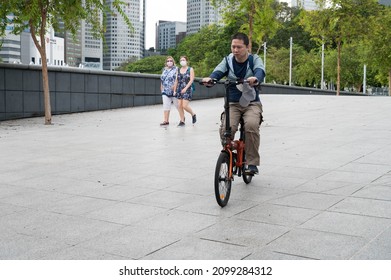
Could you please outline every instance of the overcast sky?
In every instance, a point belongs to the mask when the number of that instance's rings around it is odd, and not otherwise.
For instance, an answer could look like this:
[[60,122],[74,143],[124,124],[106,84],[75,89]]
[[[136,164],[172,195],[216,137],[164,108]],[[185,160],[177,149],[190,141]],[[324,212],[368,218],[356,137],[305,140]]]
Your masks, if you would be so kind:
[[186,22],[187,18],[187,0],[146,0],[146,49],[149,49],[151,47],[155,47],[155,24],[160,20],[173,21],[177,21]]

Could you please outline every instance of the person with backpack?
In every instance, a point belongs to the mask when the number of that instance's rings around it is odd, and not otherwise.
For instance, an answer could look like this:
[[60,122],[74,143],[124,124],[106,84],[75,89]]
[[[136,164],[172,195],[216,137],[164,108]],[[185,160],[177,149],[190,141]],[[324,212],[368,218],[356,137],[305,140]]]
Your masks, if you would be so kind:
[[193,111],[189,104],[192,99],[192,95],[194,90],[193,85],[194,78],[195,76],[194,69],[188,65],[188,58],[185,56],[180,56],[180,63],[182,67],[178,71],[175,85],[176,91],[176,97],[178,100],[178,109],[180,117],[180,121],[178,125],[180,127],[185,126],[185,111],[189,113],[192,117],[192,123],[195,124],[197,120],[196,115]]
[[[245,83],[238,85],[230,85],[229,90],[230,116],[230,120],[233,137],[238,129],[240,118],[243,117],[245,125],[245,132],[246,142],[245,149],[247,162],[247,166],[245,173],[253,175],[259,173],[258,168],[260,161],[259,149],[260,145],[260,126],[263,119],[262,114],[263,110],[259,95],[259,84],[264,80],[265,72],[263,61],[258,55],[250,53],[248,48],[249,44],[249,39],[247,35],[243,33],[237,33],[232,37],[231,44],[231,53],[220,62],[209,76],[202,79],[202,83],[208,86],[213,79],[219,80],[226,76],[230,80],[245,80],[249,83]],[[221,121],[220,134],[222,140],[225,126],[225,118],[222,114]]]

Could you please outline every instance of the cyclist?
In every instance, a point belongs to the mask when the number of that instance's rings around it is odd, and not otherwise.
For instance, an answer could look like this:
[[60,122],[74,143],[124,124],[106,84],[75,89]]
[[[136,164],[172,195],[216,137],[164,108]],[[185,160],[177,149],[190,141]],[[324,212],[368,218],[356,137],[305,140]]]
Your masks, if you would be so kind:
[[[260,145],[260,125],[262,121],[262,104],[259,97],[259,91],[256,87],[264,80],[265,72],[263,62],[258,55],[250,53],[248,48],[249,44],[249,39],[247,35],[243,33],[237,33],[232,37],[231,44],[231,49],[232,53],[225,57],[209,76],[202,79],[202,83],[206,85],[214,79],[219,80],[226,76],[229,80],[246,80],[249,82],[239,85],[231,85],[229,89],[230,116],[230,120],[232,131],[232,138],[238,129],[240,118],[243,117],[245,126],[245,134],[246,142],[245,147],[247,166],[245,173],[253,175],[259,172],[257,167],[260,163],[259,147]],[[221,139],[223,139],[225,124],[225,118],[222,114],[221,120],[220,133]]]

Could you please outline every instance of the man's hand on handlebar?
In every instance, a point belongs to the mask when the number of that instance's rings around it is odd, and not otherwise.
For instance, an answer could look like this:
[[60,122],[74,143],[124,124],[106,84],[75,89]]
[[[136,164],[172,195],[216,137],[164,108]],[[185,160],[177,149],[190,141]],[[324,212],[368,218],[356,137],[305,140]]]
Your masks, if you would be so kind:
[[210,87],[214,86],[215,83],[213,79],[209,77],[207,77],[203,78],[200,82],[202,84],[208,87]]
[[257,78],[255,77],[249,77],[246,79],[250,86],[253,87],[258,85],[259,83]]

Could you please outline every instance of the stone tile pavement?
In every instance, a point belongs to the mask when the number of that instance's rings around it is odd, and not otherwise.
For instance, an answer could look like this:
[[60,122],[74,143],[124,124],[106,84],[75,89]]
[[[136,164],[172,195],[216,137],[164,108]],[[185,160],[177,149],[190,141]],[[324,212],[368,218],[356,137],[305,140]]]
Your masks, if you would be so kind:
[[314,259],[328,260],[371,259],[391,259],[391,98],[385,97],[278,95],[264,95],[263,100],[265,121],[261,129],[261,158],[260,175],[254,178],[250,185],[245,185],[240,177],[235,179],[229,204],[221,209],[215,201],[213,187],[214,166],[220,150],[218,135],[219,115],[222,110],[222,98],[191,102],[199,120],[194,127],[189,121],[184,128],[175,127],[179,120],[177,112],[172,111],[170,127],[164,128],[159,126],[162,116],[161,105],[153,106],[53,116],[53,126],[44,126],[42,117],[0,122],[0,260],[16,259],[70,259],[128,259],[132,260],[189,259],[263,259],[267,260]]

